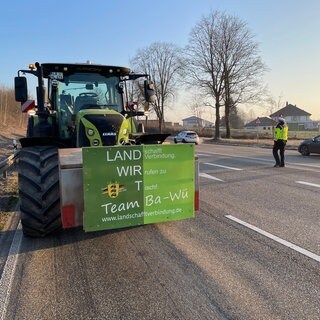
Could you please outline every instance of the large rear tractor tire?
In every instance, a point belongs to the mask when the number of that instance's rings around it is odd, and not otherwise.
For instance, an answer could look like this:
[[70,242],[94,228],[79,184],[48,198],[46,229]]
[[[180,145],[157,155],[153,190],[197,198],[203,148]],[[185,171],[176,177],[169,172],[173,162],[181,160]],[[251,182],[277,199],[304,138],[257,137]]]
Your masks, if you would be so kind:
[[20,152],[19,167],[19,189],[20,205],[22,229],[25,236],[32,237],[42,237],[55,232],[61,229],[60,197],[59,188],[58,148],[54,146],[34,146],[22,148]]

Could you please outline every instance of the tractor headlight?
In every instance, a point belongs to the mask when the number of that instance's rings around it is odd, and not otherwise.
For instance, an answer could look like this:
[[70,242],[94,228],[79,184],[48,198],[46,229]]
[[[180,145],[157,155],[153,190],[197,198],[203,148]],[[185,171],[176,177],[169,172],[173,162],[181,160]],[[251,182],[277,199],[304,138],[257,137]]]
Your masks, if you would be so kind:
[[93,142],[93,146],[98,146],[99,144],[99,140],[98,139],[94,139]]
[[94,130],[90,128],[87,130],[87,132],[89,136],[93,136],[94,134]]

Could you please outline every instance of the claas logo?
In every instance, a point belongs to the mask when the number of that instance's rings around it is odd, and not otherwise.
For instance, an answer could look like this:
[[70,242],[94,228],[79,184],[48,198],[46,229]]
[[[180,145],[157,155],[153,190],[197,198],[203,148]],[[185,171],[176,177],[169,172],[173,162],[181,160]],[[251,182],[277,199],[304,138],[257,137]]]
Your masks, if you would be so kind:
[[124,186],[125,185],[119,185],[121,184],[115,182],[113,183],[109,183],[106,187],[102,189],[102,193],[107,195],[112,198],[114,198],[118,197],[119,193],[124,191],[126,190]]

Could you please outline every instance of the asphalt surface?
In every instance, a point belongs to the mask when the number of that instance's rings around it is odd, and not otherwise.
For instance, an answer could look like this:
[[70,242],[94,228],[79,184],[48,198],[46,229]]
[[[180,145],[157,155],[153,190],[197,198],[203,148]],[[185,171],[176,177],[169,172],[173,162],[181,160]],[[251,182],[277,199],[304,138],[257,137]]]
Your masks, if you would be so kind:
[[[137,227],[105,232],[85,233],[79,229],[65,231],[58,235],[42,239],[29,239],[21,237],[18,252],[8,253],[16,260],[1,320],[8,319],[183,319],[253,319],[320,319],[320,262],[316,260],[320,255],[320,156],[303,157],[293,150],[286,151],[286,168],[273,168],[271,150],[258,148],[216,145],[200,145],[196,148],[200,163],[200,210],[195,219]],[[261,234],[257,230],[265,231],[274,238]],[[249,225],[239,223],[229,217],[234,217]],[[253,230],[248,226],[253,226],[260,229]],[[278,239],[286,241],[280,244]]]

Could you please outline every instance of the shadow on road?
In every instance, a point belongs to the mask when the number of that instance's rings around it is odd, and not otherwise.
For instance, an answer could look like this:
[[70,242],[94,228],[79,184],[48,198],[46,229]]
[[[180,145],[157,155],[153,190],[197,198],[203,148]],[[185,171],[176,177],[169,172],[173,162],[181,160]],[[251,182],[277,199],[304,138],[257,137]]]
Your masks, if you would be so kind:
[[8,230],[0,232],[0,261],[8,256],[9,251],[15,235],[20,239],[21,245],[17,248],[18,252],[12,249],[11,254],[16,254],[29,252],[58,247],[88,240],[112,234],[125,232],[127,229],[140,228],[144,225],[112,230],[108,230],[92,232],[87,233],[80,227],[69,229],[65,229],[42,238],[37,238],[25,237],[22,232],[21,227],[19,229],[20,214],[16,211],[10,220]]

